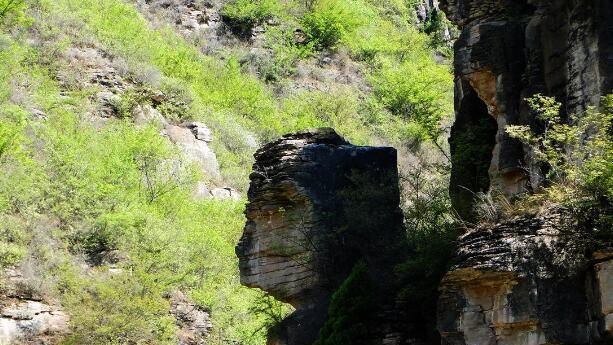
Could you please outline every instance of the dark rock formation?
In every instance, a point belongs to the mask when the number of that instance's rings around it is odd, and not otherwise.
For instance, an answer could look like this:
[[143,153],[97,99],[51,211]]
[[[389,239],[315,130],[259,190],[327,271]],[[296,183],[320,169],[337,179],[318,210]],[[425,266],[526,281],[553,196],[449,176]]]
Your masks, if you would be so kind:
[[563,105],[563,114],[581,113],[588,106],[597,104],[601,95],[612,92],[613,86],[613,26],[610,19],[613,15],[613,3],[609,0],[491,0],[483,1],[461,0],[442,0],[440,6],[451,21],[460,26],[462,33],[455,46],[456,102],[456,121],[453,127],[450,142],[453,160],[452,182],[450,191],[456,208],[463,216],[469,218],[474,193],[495,188],[509,195],[520,193],[539,183],[538,175],[525,158],[523,147],[504,132],[507,124],[524,124],[538,126],[524,99],[538,93],[556,97]]
[[251,181],[246,212],[247,221],[244,232],[236,251],[240,261],[241,282],[246,286],[260,288],[280,300],[292,304],[297,310],[278,327],[275,335],[270,337],[268,344],[310,345],[316,340],[320,329],[325,322],[331,295],[345,279],[358,261],[366,262],[371,280],[376,283],[372,293],[381,309],[372,311],[378,321],[368,327],[371,339],[363,339],[363,344],[381,344],[383,339],[392,329],[383,315],[386,307],[394,303],[393,269],[404,251],[402,216],[399,206],[399,192],[395,149],[386,147],[363,147],[351,145],[329,128],[290,134],[261,148],[255,155],[254,171],[250,176]]
[[613,328],[612,302],[613,298],[613,250],[602,250],[591,256],[587,256],[595,242],[589,240],[589,231],[563,212],[558,211],[546,216],[524,217],[515,219],[493,226],[473,229],[461,237],[454,264],[442,282],[438,311],[438,325],[444,344],[454,345],[485,344],[526,345],[549,344],[605,344],[606,331],[611,332]]
[[[459,26],[462,33],[455,46],[455,93],[456,121],[451,131],[450,144],[453,164],[450,191],[454,206],[463,219],[474,220],[474,193],[496,190],[509,196],[525,192],[541,183],[539,167],[529,160],[524,147],[505,133],[505,126],[512,124],[529,125],[538,132],[540,125],[524,99],[538,93],[554,97],[562,103],[562,116],[582,113],[589,105],[597,105],[601,96],[613,92],[613,26],[610,19],[613,14],[613,3],[609,0],[491,0],[483,1],[461,0],[442,0],[440,5],[450,20]],[[463,345],[612,344],[610,333],[613,329],[612,303],[613,253],[602,241],[591,240],[592,227],[563,211],[555,211],[546,216],[519,217],[493,226],[484,226],[470,230],[460,238],[453,265],[441,283],[438,310],[438,325],[444,344]]]

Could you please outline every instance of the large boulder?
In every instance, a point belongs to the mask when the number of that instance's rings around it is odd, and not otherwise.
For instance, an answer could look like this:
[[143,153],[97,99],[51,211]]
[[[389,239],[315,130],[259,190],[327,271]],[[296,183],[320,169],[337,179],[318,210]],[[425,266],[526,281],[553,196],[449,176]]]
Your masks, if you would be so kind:
[[27,287],[28,282],[19,269],[8,269],[3,272],[3,284],[0,296],[0,344],[59,344],[64,337],[70,333],[70,317],[59,304],[45,298]]
[[[326,319],[327,311],[332,294],[360,260],[366,263],[376,287],[372,293],[377,296],[381,306],[393,302],[393,268],[404,251],[402,217],[399,207],[399,191],[395,149],[387,147],[365,147],[352,145],[330,129],[317,129],[290,134],[261,148],[256,152],[245,214],[247,221],[242,238],[236,249],[240,262],[240,275],[242,284],[264,290],[279,300],[292,304],[297,310],[277,327],[276,334],[269,338],[269,344],[310,345],[316,340],[319,331]],[[368,326],[374,340],[385,336],[379,332],[384,320]],[[374,316],[382,310],[372,310]]]
[[172,142],[178,146],[189,160],[199,165],[207,175],[216,178],[220,177],[219,164],[215,154],[208,144],[211,140],[210,130],[207,127],[195,122],[183,126],[167,125],[165,129],[166,134]]

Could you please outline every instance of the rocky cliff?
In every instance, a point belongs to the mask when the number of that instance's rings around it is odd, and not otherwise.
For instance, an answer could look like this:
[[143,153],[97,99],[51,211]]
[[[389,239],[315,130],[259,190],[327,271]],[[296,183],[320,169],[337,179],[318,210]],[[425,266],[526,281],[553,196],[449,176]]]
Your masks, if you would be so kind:
[[[462,217],[469,220],[478,220],[472,210],[475,193],[496,190],[510,196],[528,191],[540,183],[540,169],[529,159],[524,147],[505,133],[505,126],[512,124],[529,125],[537,131],[540,125],[524,99],[538,93],[556,97],[562,104],[562,115],[579,114],[591,105],[597,105],[601,96],[613,91],[613,29],[610,18],[613,13],[613,2],[605,0],[504,1],[443,0],[440,5],[450,19],[463,31],[455,46],[455,98],[456,120],[451,132],[450,143],[453,164],[450,191],[454,206]],[[438,326],[444,344],[462,345],[499,344],[612,344],[610,335],[613,330],[611,307],[612,256],[610,246],[593,236],[594,227],[586,215],[572,215],[563,210],[550,210],[542,214],[509,219],[499,224],[473,228],[460,238],[453,263],[441,284],[438,311]]]
[[607,344],[607,333],[613,331],[613,311],[611,304],[613,297],[613,249],[602,248],[602,243],[593,239],[592,233],[565,211],[555,210],[548,215],[515,218],[493,226],[480,227],[469,231],[460,238],[459,247],[450,270],[441,283],[438,310],[438,326],[444,344],[463,345],[476,344],[522,344],[526,345],[547,344]]
[[539,183],[539,175],[527,159],[520,144],[505,134],[505,125],[520,124],[538,126],[524,99],[538,93],[556,97],[563,104],[563,114],[581,113],[587,106],[597,104],[601,95],[611,92],[613,88],[613,28],[610,19],[613,14],[613,4],[607,0],[556,0],[550,1],[528,0],[519,1],[499,0],[478,1],[464,0],[444,0],[439,4],[450,20],[459,26],[463,32],[455,45],[455,94],[456,120],[452,130],[450,141],[453,164],[450,191],[456,208],[464,217],[469,216],[474,193],[496,189],[510,195],[520,193]]
[[[372,310],[372,314],[384,313],[385,306],[392,305],[394,293],[392,270],[400,256],[404,252],[402,218],[399,203],[398,178],[395,149],[385,147],[363,147],[351,145],[329,128],[290,134],[261,148],[256,154],[249,192],[244,233],[236,249],[240,262],[241,282],[246,286],[260,288],[280,300],[292,304],[297,310],[283,322],[269,339],[269,344],[311,345],[316,339],[325,320],[332,294],[347,277],[358,261],[364,262],[374,286],[372,293],[376,298],[381,310]],[[376,316],[377,321],[367,327],[368,337],[379,344],[393,326],[385,316]],[[371,343],[370,339],[363,339],[364,343]]]

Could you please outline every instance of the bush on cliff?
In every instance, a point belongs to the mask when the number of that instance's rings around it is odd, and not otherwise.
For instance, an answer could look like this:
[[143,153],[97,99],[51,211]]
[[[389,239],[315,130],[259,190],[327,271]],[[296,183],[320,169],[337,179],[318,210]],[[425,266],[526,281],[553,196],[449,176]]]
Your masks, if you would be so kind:
[[[550,202],[560,202],[579,205],[587,199],[595,201],[602,201],[609,204],[613,203],[613,95],[603,96],[600,109],[590,108],[583,114],[571,114],[568,119],[563,119],[560,115],[561,104],[553,98],[539,95],[526,100],[537,115],[537,119],[543,123],[544,128],[542,133],[537,133],[527,126],[508,126],[507,131],[511,136],[520,140],[529,147],[532,160],[537,163],[544,164],[546,173],[545,178],[548,183],[548,188],[543,189],[544,194],[537,194],[535,198],[543,198]],[[541,171],[534,171],[537,175]]]
[[596,243],[613,243],[613,94],[602,97],[600,108],[589,107],[583,114],[572,114],[565,119],[560,116],[560,104],[554,98],[538,95],[527,100],[529,104],[536,113],[543,126],[542,131],[537,132],[526,126],[507,126],[507,132],[524,143],[529,148],[530,158],[536,167],[532,174],[540,174],[545,171],[544,181],[533,193],[520,199],[513,204],[515,209],[531,212],[538,208],[561,205],[573,211],[582,224],[589,224],[590,237],[597,238]]

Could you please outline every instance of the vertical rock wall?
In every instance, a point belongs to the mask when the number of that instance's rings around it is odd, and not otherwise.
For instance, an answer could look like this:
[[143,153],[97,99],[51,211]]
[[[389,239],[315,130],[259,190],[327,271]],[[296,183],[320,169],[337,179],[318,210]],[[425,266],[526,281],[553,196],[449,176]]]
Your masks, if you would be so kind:
[[[363,260],[368,267],[372,281],[376,282],[376,291],[372,292],[382,306],[393,303],[394,291],[392,270],[404,251],[403,242],[402,214],[398,206],[399,196],[396,152],[393,148],[379,147],[363,147],[351,145],[329,128],[306,131],[288,135],[263,147],[256,152],[246,211],[247,221],[242,238],[236,249],[240,262],[241,281],[244,285],[262,289],[278,299],[293,305],[297,310],[283,322],[269,340],[269,344],[310,345],[316,340],[320,329],[326,320],[328,307],[332,294],[348,275],[358,261]],[[374,343],[383,338],[385,319],[368,326],[373,339],[364,339],[364,344]],[[373,310],[373,316],[381,311]]]
[[[511,124],[526,124],[539,128],[524,99],[538,93],[554,96],[563,103],[563,114],[580,113],[590,105],[596,105],[602,95],[613,91],[613,26],[610,19],[613,15],[613,3],[609,0],[498,0],[477,1],[469,0],[444,0],[439,4],[450,20],[459,26],[462,32],[455,46],[456,102],[456,120],[450,140],[453,163],[451,191],[454,205],[463,216],[469,218],[474,193],[487,191],[494,188],[510,195],[522,192],[539,183],[538,175],[526,159],[522,145],[505,134],[505,126]],[[491,151],[491,156],[487,157],[481,150]],[[484,119],[485,108],[490,119]]]
[[[463,219],[474,220],[474,193],[496,190],[510,196],[527,191],[540,183],[540,170],[528,158],[524,147],[505,133],[505,127],[510,124],[530,125],[538,131],[541,126],[524,100],[537,93],[553,96],[562,103],[562,116],[582,113],[589,105],[597,105],[601,96],[613,92],[613,2],[606,0],[442,0],[440,5],[450,20],[459,26],[462,32],[455,46],[455,98],[456,120],[451,132],[452,173],[450,191],[454,206]],[[576,217],[563,210],[549,210],[540,215],[526,216],[472,229],[460,238],[453,264],[441,283],[437,317],[443,345],[464,345],[613,344],[612,287],[613,250],[606,244],[592,236],[593,226],[575,221]]]

